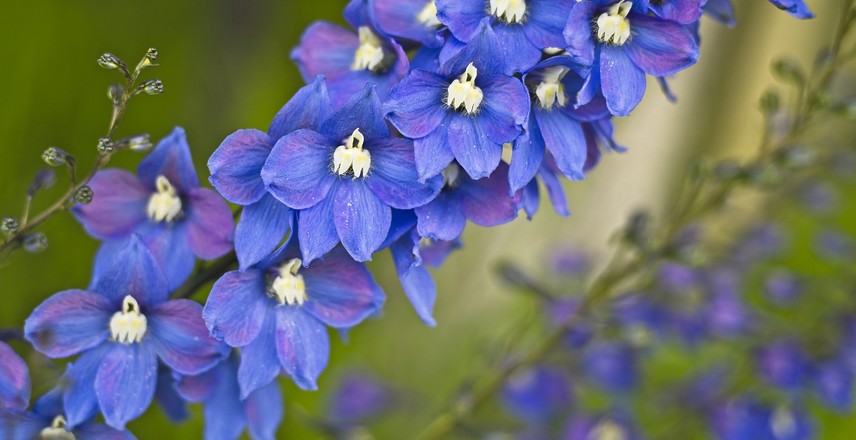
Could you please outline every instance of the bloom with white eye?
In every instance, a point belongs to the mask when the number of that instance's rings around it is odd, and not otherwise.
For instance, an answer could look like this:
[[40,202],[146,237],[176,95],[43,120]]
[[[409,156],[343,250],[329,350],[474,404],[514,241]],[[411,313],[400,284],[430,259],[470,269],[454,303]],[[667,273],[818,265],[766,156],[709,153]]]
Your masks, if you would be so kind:
[[110,320],[109,325],[112,340],[124,344],[140,343],[147,332],[147,318],[140,311],[138,302],[130,294],[123,299],[122,310],[114,313]]
[[470,62],[465,71],[459,78],[454,80],[448,87],[448,91],[445,103],[453,109],[458,110],[463,110],[468,114],[476,114],[478,111],[483,99],[483,92],[475,83],[478,73],[478,69]]
[[152,194],[148,201],[147,210],[147,215],[152,221],[159,222],[172,222],[182,213],[182,202],[176,191],[175,187],[171,183],[165,176],[159,175],[156,180],[156,192]]
[[370,171],[371,165],[371,153],[367,150],[363,149],[364,143],[364,137],[358,127],[349,137],[344,140],[344,144],[339,146],[334,150],[333,157],[333,172],[339,175],[345,175],[352,171],[354,178],[366,177]]
[[280,305],[286,305],[290,306],[295,305],[302,306],[307,299],[305,283],[302,275],[298,273],[302,263],[301,259],[295,258],[284,263],[280,268],[277,276],[271,285],[271,290],[273,295],[278,301]]
[[627,17],[632,7],[632,2],[621,1],[611,6],[609,10],[598,17],[596,22],[597,26],[597,37],[601,42],[621,46],[631,37],[631,30],[630,23]]
[[67,423],[65,417],[62,415],[58,415],[52,421],[51,425],[41,430],[39,438],[45,440],[76,440],[76,436],[71,432],[67,430]]
[[367,26],[362,26],[358,28],[359,41],[359,45],[355,53],[354,60],[351,67],[352,70],[364,70],[377,71],[382,67],[384,59],[386,55],[382,45],[381,39]]
[[522,22],[526,13],[526,4],[525,0],[490,0],[490,10],[491,14],[509,24]]
[[545,69],[541,81],[536,88],[535,93],[539,101],[540,107],[548,111],[557,106],[561,108],[566,106],[568,102],[562,81],[565,76],[570,70],[563,66],[554,66]]

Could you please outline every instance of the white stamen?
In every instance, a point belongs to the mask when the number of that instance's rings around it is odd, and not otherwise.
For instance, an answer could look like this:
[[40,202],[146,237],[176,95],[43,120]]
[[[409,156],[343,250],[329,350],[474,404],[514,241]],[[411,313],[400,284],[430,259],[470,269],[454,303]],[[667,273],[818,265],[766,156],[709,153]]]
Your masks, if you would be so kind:
[[112,340],[124,344],[140,343],[147,331],[147,319],[140,311],[138,303],[130,294],[123,299],[122,310],[113,314],[109,324]]
[[490,11],[492,15],[503,20],[508,23],[521,23],[523,20],[526,13],[526,5],[525,0],[490,0]]
[[793,414],[786,406],[778,406],[770,417],[770,427],[776,439],[787,438],[791,437],[796,431],[797,427],[797,423]]
[[609,44],[622,45],[630,38],[631,34],[630,23],[627,17],[632,6],[632,2],[621,1],[611,6],[609,11],[600,15],[597,20],[597,36],[600,41]]
[[588,440],[626,440],[627,436],[623,427],[610,420],[603,420],[592,430],[588,437]]
[[333,157],[333,172],[339,175],[344,175],[353,170],[353,178],[366,177],[371,167],[371,156],[368,150],[363,149],[364,137],[358,127],[348,138],[344,140],[344,144],[337,147],[334,152]]
[[279,270],[279,274],[273,282],[271,287],[276,298],[281,305],[286,305],[291,306],[296,304],[302,306],[307,298],[303,276],[298,274],[302,261],[297,258],[288,261],[281,266]]
[[355,53],[354,60],[351,67],[352,70],[370,70],[375,71],[382,65],[385,55],[380,38],[367,26],[361,26],[358,30],[360,44]]
[[460,174],[460,168],[458,164],[452,161],[442,172],[444,180],[445,187],[453,187],[457,186]]
[[455,110],[463,109],[469,114],[473,114],[477,113],[483,99],[483,92],[474,84],[478,74],[478,70],[471,62],[467,67],[464,74],[461,75],[459,79],[454,80],[448,87],[448,95],[445,103]]
[[156,222],[171,222],[181,214],[182,207],[182,203],[174,187],[165,176],[159,175],[156,180],[156,188],[157,192],[153,193],[149,200],[147,207],[147,213],[149,218]]
[[545,69],[541,82],[536,89],[536,95],[542,108],[547,110],[551,109],[555,106],[561,107],[565,107],[568,102],[567,97],[564,90],[564,86],[561,81],[570,70],[562,66],[554,66]]
[[437,8],[434,0],[431,0],[425,7],[418,15],[417,18],[418,22],[429,28],[438,27],[443,25],[437,18]]
[[67,422],[63,415],[58,415],[53,420],[51,425],[41,430],[39,438],[43,440],[76,440],[75,435],[66,429]]

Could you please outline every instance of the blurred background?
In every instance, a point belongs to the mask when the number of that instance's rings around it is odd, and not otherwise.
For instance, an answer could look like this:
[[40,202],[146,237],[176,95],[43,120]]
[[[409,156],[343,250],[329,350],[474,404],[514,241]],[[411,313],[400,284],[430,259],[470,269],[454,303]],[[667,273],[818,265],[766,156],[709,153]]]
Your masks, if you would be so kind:
[[[635,209],[646,207],[660,213],[673,198],[692,159],[700,155],[744,157],[754,152],[763,127],[757,98],[773,82],[768,63],[778,55],[809,62],[819,46],[826,43],[837,19],[838,1],[807,0],[818,18],[797,22],[764,1],[741,1],[737,3],[738,27],[730,29],[706,19],[702,23],[701,62],[671,81],[679,102],[670,104],[652,82],[645,100],[630,118],[616,121],[618,141],[629,148],[628,153],[608,155],[586,181],[566,184],[572,217],[560,218],[545,203],[537,217],[486,231],[470,226],[463,238],[465,246],[434,274],[438,285],[437,328],[426,328],[408,307],[387,254],[380,255],[371,266],[389,295],[385,315],[352,331],[347,343],[335,342],[330,369],[322,376],[319,393],[306,393],[284,384],[288,408],[281,438],[319,438],[303,419],[324,410],[325,395],[346,371],[355,369],[370,372],[408,393],[413,411],[380,423],[379,438],[407,438],[409,430],[421,427],[460,385],[490,366],[498,340],[534,315],[527,303],[497,282],[494,272],[497,262],[509,261],[535,273],[544,272],[548,257],[556,248],[582,249],[594,256],[597,264],[608,254],[609,237]],[[341,23],[344,1],[322,0],[312,2],[199,0],[91,1],[81,2],[48,0],[5,4],[0,19],[0,147],[0,215],[19,215],[28,183],[43,165],[39,156],[46,147],[57,146],[75,155],[85,171],[95,159],[97,140],[108,128],[110,104],[106,96],[107,85],[118,80],[115,72],[102,70],[94,60],[108,50],[133,65],[150,46],[159,49],[161,67],[146,72],[166,84],[163,96],[135,98],[118,132],[119,137],[147,131],[157,140],[177,125],[185,127],[202,181],[207,177],[206,160],[225,136],[240,128],[266,129],[272,117],[303,83],[288,56],[306,25],[320,19]],[[70,215],[62,214],[41,227],[51,244],[43,254],[18,253],[0,271],[0,328],[20,327],[33,308],[53,292],[87,285],[97,242],[86,235]],[[140,437],[196,438],[201,431],[199,416],[180,426],[171,426],[157,409],[129,426]],[[853,438],[856,422],[831,416],[824,423],[824,438]],[[54,189],[38,195],[36,211],[53,201],[66,186],[62,175]],[[142,156],[126,153],[116,155],[110,166],[133,169]],[[52,385],[34,378],[34,395]]]

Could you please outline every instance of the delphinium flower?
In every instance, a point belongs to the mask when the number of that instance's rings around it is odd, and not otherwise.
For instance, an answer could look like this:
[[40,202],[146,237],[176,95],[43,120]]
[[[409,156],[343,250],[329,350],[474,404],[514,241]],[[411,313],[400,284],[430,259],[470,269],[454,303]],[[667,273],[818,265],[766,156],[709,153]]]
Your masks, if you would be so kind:
[[598,415],[579,415],[572,418],[564,432],[562,438],[566,440],[588,440],[592,439],[603,440],[612,439],[635,440],[640,440],[641,438],[628,414],[620,411],[614,411]]
[[380,97],[384,99],[394,85],[406,75],[409,68],[408,58],[401,46],[395,39],[381,36],[373,26],[364,10],[365,5],[360,0],[346,10],[345,17],[357,32],[326,22],[320,21],[313,24],[303,33],[299,46],[292,51],[291,58],[297,65],[305,81],[310,84],[319,74],[326,77],[332,103],[337,107],[347,102],[353,94],[363,89],[367,83],[375,84]]
[[[434,0],[368,0],[368,14],[375,26],[381,33],[389,36],[417,42],[427,47],[441,47],[445,39],[442,23],[437,18],[437,10]],[[353,0],[352,3],[363,2],[367,0]]]
[[0,409],[20,410],[26,407],[29,401],[30,395],[30,378],[26,363],[13,349],[0,340]]
[[806,19],[813,18],[814,14],[809,9],[804,0],[769,0],[773,5],[794,17],[800,19]]
[[204,309],[204,319],[213,336],[223,340],[230,346],[241,348],[241,361],[238,374],[242,400],[254,391],[271,383],[282,370],[289,375],[299,387],[309,390],[317,390],[317,379],[326,367],[329,357],[330,344],[326,325],[338,329],[349,329],[379,311],[384,301],[383,293],[364,265],[354,261],[341,246],[304,269],[297,247],[292,245],[245,271],[228,272],[214,284]]
[[703,12],[703,7],[709,0],[659,0],[649,2],[649,8],[656,16],[683,24],[690,25],[698,22]]
[[621,393],[632,391],[639,381],[639,356],[634,348],[628,344],[622,342],[598,341],[590,344],[583,353],[583,368],[589,380],[601,388],[610,392]]
[[735,15],[734,7],[731,0],[708,0],[703,6],[703,13],[729,27],[734,27],[737,23]]
[[536,426],[549,424],[558,418],[568,414],[573,401],[573,395],[570,381],[564,371],[554,366],[548,365],[539,365],[515,374],[508,380],[502,390],[501,397],[503,405],[508,411],[529,424]]
[[97,268],[94,286],[89,290],[68,290],[55,294],[36,308],[25,323],[25,337],[37,350],[51,358],[63,358],[80,354],[67,371],[67,386],[62,390],[68,427],[75,427],[88,420],[100,409],[107,423],[114,428],[123,429],[127,422],[141,415],[150,405],[156,388],[158,360],[181,374],[197,374],[215,365],[225,354],[224,346],[210,337],[202,319],[202,307],[197,303],[186,299],[168,300],[168,283],[156,260],[138,236],[134,235],[104,268]]
[[239,364],[238,356],[234,354],[225,361],[200,375],[194,376],[180,376],[176,387],[181,396],[192,402],[202,403],[205,423],[204,438],[208,440],[231,440],[238,439],[244,430],[248,429],[252,440],[271,440],[276,438],[276,431],[283,417],[284,407],[282,393],[277,382],[274,381],[248,394],[245,399],[241,399],[240,388],[237,379]]
[[577,62],[592,69],[578,97],[578,104],[585,104],[600,91],[604,97],[611,113],[618,116],[627,116],[642,99],[646,86],[646,74],[661,77],[672,75],[694,64],[698,60],[699,52],[697,41],[689,28],[678,22],[647,15],[644,5],[648,2],[638,2],[607,0],[595,0],[578,3],[574,6],[564,31],[568,52]]
[[334,391],[329,395],[326,404],[326,414],[332,423],[340,426],[340,430],[346,430],[350,427],[368,422],[375,419],[386,411],[390,410],[397,399],[394,391],[374,377],[365,373],[350,372],[340,379]]
[[235,248],[240,267],[246,269],[271,254],[291,230],[294,216],[292,210],[274,198],[266,189],[261,176],[262,169],[277,140],[290,133],[303,128],[317,130],[332,112],[332,108],[323,77],[317,77],[313,83],[300,89],[275,116],[267,133],[252,129],[240,130],[227,137],[209,159],[208,166],[211,173],[210,181],[220,194],[230,202],[244,206],[235,234]]
[[547,152],[534,178],[520,190],[520,204],[530,220],[534,217],[540,207],[541,193],[539,183],[545,187],[548,198],[555,213],[561,216],[569,216],[570,212],[568,207],[567,200],[562,183],[559,177],[560,173],[553,159]]
[[156,147],[139,165],[136,176],[124,170],[110,169],[98,172],[90,182],[94,197],[91,203],[76,206],[73,211],[88,233],[104,241],[96,259],[106,262],[114,259],[127,245],[133,235],[139,235],[164,270],[170,290],[180,286],[193,270],[197,257],[208,260],[222,256],[231,249],[234,226],[232,213],[225,201],[214,191],[200,187],[184,130],[177,127],[169,136],[160,141]]
[[783,440],[807,440],[812,437],[813,430],[808,416],[803,409],[781,406],[772,409],[762,404],[752,397],[741,396],[722,403],[712,411],[710,425],[719,440],[741,440],[760,439]]
[[450,241],[459,237],[463,231],[468,220],[478,225],[488,227],[506,223],[516,218],[520,199],[518,195],[510,196],[508,188],[508,166],[501,162],[491,177],[474,180],[455,162],[451,162],[442,173],[444,188],[435,199],[427,204],[415,209],[418,220],[417,230],[420,236],[438,240]]
[[544,49],[563,47],[562,31],[574,5],[573,0],[471,0],[436,0],[437,18],[440,22],[447,26],[456,39],[466,43],[477,37],[481,23],[485,20],[496,34],[501,57],[506,60],[505,73],[526,72],[540,60]]
[[414,211],[395,211],[393,215],[393,220],[389,236],[383,246],[389,248],[402,288],[420,319],[427,325],[432,326],[436,325],[432,313],[436,297],[436,286],[430,273],[425,266],[421,253],[422,238],[418,232],[416,225],[417,219]]
[[489,176],[499,165],[504,144],[514,141],[522,132],[529,113],[529,95],[519,79],[503,75],[505,60],[499,50],[499,42],[493,30],[483,22],[469,43],[458,53],[442,65],[438,73],[415,69],[393,89],[384,104],[384,113],[391,123],[405,136],[414,140],[416,164],[420,180],[424,180],[440,174],[454,159],[471,178],[476,180]]
[[442,187],[442,176],[429,176],[424,183],[417,181],[417,167],[411,140],[392,137],[381,113],[381,104],[373,85],[368,84],[343,107],[331,115],[318,130],[302,129],[286,135],[277,142],[262,170],[262,177],[269,191],[284,204],[299,211],[297,232],[304,264],[308,264],[329,251],[340,242],[352,257],[359,261],[369,260],[387,238],[392,218],[392,209],[410,209],[423,205],[433,199]]

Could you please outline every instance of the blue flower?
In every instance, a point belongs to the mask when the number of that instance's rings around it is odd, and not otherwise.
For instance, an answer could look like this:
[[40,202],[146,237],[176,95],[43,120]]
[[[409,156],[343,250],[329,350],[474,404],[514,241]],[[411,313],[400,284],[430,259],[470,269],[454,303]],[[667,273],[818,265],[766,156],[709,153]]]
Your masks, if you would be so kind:
[[485,18],[496,35],[501,57],[506,60],[506,68],[504,73],[524,72],[536,64],[542,58],[542,50],[550,48],[560,48],[565,45],[561,34],[574,3],[573,0],[436,0],[437,20],[448,26],[454,37],[465,43],[476,37],[481,23]]
[[561,438],[565,440],[615,439],[634,440],[639,440],[642,438],[633,424],[631,419],[626,413],[619,411],[613,411],[596,416],[582,415],[573,417],[568,424]]
[[760,376],[771,384],[784,390],[795,390],[803,386],[808,374],[809,363],[807,356],[801,347],[795,342],[787,340],[777,340],[760,349],[757,354],[757,366]]
[[318,130],[331,113],[332,108],[323,77],[317,77],[313,83],[300,89],[275,117],[267,133],[256,130],[240,130],[227,137],[209,159],[208,166],[211,173],[210,182],[230,202],[245,206],[235,232],[235,250],[242,270],[254,265],[272,253],[291,230],[294,216],[292,210],[275,199],[266,189],[261,176],[262,169],[277,140],[294,131],[305,128]]
[[474,181],[470,176],[463,172],[456,162],[452,162],[443,172],[444,190],[431,202],[415,209],[418,221],[417,228],[419,236],[442,241],[456,240],[464,230],[467,220],[481,226],[490,227],[506,223],[516,218],[520,203],[520,195],[510,196],[508,188],[508,166],[502,162],[490,177]]
[[390,233],[383,247],[389,248],[403,290],[417,314],[426,325],[435,326],[436,322],[433,317],[432,313],[436,297],[436,285],[430,273],[425,266],[421,254],[421,245],[422,239],[416,228],[417,218],[413,211],[393,211],[393,225],[390,229]]
[[563,371],[554,367],[540,365],[515,374],[508,380],[503,389],[501,395],[504,406],[512,413],[531,424],[546,424],[556,417],[567,414],[573,400],[570,381]]
[[689,25],[698,22],[703,13],[703,6],[710,1],[706,0],[661,0],[659,1],[650,1],[649,5],[650,11],[660,18],[674,21],[685,25]]
[[814,15],[807,6],[804,0],[769,0],[773,5],[794,17],[800,19],[809,19],[814,17]]
[[848,413],[852,409],[853,403],[853,392],[854,374],[843,361],[833,359],[821,363],[815,367],[813,378],[813,387],[818,397],[825,405],[834,410],[843,413]]
[[415,69],[391,92],[384,106],[384,113],[390,121],[404,136],[414,139],[416,164],[421,181],[435,176],[455,159],[474,180],[487,177],[495,170],[501,159],[503,144],[514,141],[523,131],[529,112],[529,95],[519,79],[504,75],[504,59],[499,50],[497,35],[484,21],[468,44],[441,67],[438,73]]
[[703,7],[704,14],[706,14],[710,17],[724,24],[729,27],[734,27],[737,23],[734,8],[731,0],[708,0]]
[[297,232],[304,263],[308,264],[329,251],[340,242],[352,257],[359,261],[367,261],[386,239],[391,223],[392,209],[410,209],[425,204],[436,196],[442,185],[442,177],[435,176],[424,183],[418,182],[412,143],[408,140],[390,137],[389,129],[381,114],[380,102],[373,85],[369,84],[323,124],[319,130],[301,129],[281,138],[276,144],[262,170],[262,177],[269,191],[284,204],[299,211]]
[[241,348],[241,362],[238,374],[242,400],[254,391],[268,384],[283,370],[303,389],[317,390],[317,378],[326,367],[329,357],[329,337],[325,325],[340,329],[349,329],[380,310],[384,301],[383,293],[363,264],[356,262],[340,247],[308,267],[303,267],[296,248],[292,245],[282,252],[243,272],[235,271],[227,273],[215,283],[204,309],[204,319],[213,336],[224,340],[229,346]]
[[638,357],[634,349],[628,344],[617,342],[604,342],[588,346],[584,354],[583,367],[589,379],[597,385],[605,390],[618,393],[631,391],[638,382]]
[[694,64],[698,60],[699,48],[693,33],[685,26],[677,22],[647,15],[648,10],[640,9],[640,2],[605,0],[578,2],[574,7],[564,31],[569,53],[579,63],[591,68],[591,72],[578,96],[578,105],[586,104],[601,91],[611,113],[617,116],[627,116],[642,99],[646,86],[646,74],[658,77],[670,76]]
[[69,385],[64,391],[64,405],[69,426],[74,427],[91,418],[99,408],[110,426],[122,430],[127,422],[141,415],[149,407],[156,388],[158,359],[174,370],[184,374],[195,374],[210,368],[225,355],[223,347],[210,337],[203,321],[201,305],[189,300],[168,300],[167,282],[157,262],[138,236],[134,235],[125,247],[115,255],[107,269],[100,269],[91,291],[69,290],[55,294],[36,308],[25,323],[25,336],[37,350],[51,358],[62,358],[82,354],[71,365],[67,373]]
[[271,440],[276,438],[276,431],[283,417],[284,407],[283,398],[278,383],[274,381],[250,393],[245,399],[241,399],[237,377],[239,362],[237,355],[232,355],[228,360],[200,375],[194,376],[180,376],[176,387],[181,396],[189,401],[204,403],[203,413],[205,422],[204,440],[231,440],[238,439],[246,428],[249,428],[250,437],[255,440]]
[[367,9],[368,15],[377,30],[383,34],[420,43],[427,47],[440,47],[445,40],[443,24],[436,18],[437,10],[434,0],[352,0],[351,5],[367,2]]
[[355,2],[346,11],[345,17],[357,32],[323,21],[312,24],[303,34],[299,46],[292,51],[291,58],[297,65],[305,81],[310,84],[319,74],[326,77],[330,97],[334,106],[338,108],[349,100],[351,96],[364,88],[367,83],[376,85],[378,94],[382,97],[386,97],[392,87],[404,77],[409,68],[408,58],[399,43],[393,39],[381,36],[373,26],[361,2]]
[[162,140],[152,152],[138,165],[137,176],[123,170],[111,169],[98,172],[89,184],[95,195],[91,204],[75,206],[73,212],[91,236],[105,241],[99,250],[97,259],[104,262],[112,260],[126,247],[131,235],[138,234],[164,270],[170,290],[180,286],[193,270],[196,257],[208,260],[222,256],[231,249],[234,226],[232,213],[228,206],[216,192],[200,187],[191,157],[184,130],[177,127],[172,134]]
[[330,396],[327,406],[327,413],[334,423],[348,425],[364,423],[380,415],[392,405],[394,397],[392,391],[371,376],[357,373],[349,373],[339,381],[337,388]]
[[30,398],[30,379],[26,363],[7,344],[0,342],[0,410],[4,409],[19,410],[26,408]]

